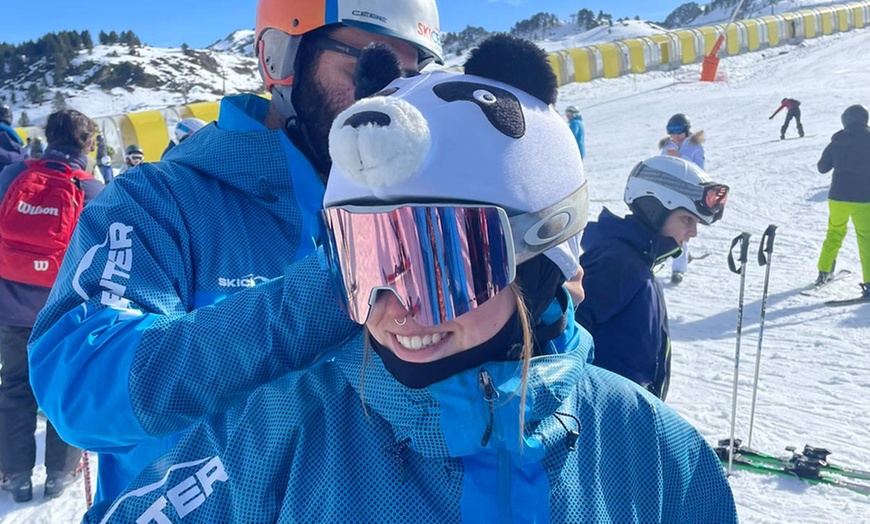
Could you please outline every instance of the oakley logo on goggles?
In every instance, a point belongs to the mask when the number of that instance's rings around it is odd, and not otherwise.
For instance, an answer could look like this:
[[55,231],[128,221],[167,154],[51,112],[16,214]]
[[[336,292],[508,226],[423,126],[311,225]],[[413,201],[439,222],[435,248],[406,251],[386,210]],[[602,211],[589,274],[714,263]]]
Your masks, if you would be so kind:
[[585,185],[566,199],[544,210],[508,218],[505,210],[492,206],[426,204],[382,207],[344,205],[323,210],[327,241],[326,252],[337,294],[350,318],[360,324],[365,323],[381,289],[393,291],[419,325],[430,326],[449,321],[481,305],[505,288],[514,280],[517,265],[576,235],[585,227],[588,213],[588,192]]

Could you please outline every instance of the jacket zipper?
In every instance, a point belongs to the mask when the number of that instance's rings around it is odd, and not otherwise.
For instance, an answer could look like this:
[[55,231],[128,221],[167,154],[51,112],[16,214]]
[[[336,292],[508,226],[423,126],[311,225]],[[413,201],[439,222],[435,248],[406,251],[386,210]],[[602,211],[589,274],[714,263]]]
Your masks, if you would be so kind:
[[492,436],[494,421],[494,403],[499,398],[499,394],[494,387],[491,375],[484,369],[479,372],[478,378],[479,384],[483,392],[483,398],[488,405],[489,411],[489,420],[481,441],[481,445],[485,447],[489,442]]

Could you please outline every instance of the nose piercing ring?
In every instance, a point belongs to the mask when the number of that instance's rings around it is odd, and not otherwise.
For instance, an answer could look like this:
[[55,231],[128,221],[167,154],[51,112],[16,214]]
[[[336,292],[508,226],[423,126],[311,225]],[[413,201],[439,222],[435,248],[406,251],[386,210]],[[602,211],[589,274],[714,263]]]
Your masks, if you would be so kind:
[[395,324],[399,326],[403,326],[406,324],[407,320],[407,314],[402,318],[401,322],[398,320],[394,319]]

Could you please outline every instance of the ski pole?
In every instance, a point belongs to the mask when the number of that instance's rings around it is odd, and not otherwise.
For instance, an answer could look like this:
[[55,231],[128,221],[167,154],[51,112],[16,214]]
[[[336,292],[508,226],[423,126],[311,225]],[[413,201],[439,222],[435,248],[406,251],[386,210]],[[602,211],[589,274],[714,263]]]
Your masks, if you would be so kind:
[[772,255],[777,226],[772,224],[765,230],[760,243],[758,254],[758,261],[760,266],[766,266],[761,306],[760,323],[753,384],[753,390],[751,403],[748,442],[748,447],[752,446],[752,439],[757,392],[759,378],[760,360],[764,331],[769,284],[770,272],[770,263]]
[[83,472],[85,487],[86,506],[89,511],[93,503],[92,489],[91,478],[91,474],[88,454],[88,450],[83,450],[81,461]]
[[[732,472],[733,462],[736,416],[737,394],[739,371],[739,361],[742,331],[743,308],[745,283],[746,265],[748,258],[748,253],[750,234],[745,232],[733,239],[729,252],[728,259],[729,269],[734,273],[740,275],[740,282],[738,304],[738,312],[736,338],[736,347],[734,367],[734,378],[732,398],[732,405],[728,468],[727,475],[730,476]],[[740,266],[738,267],[734,259],[734,248],[740,244],[740,254],[738,259]]]

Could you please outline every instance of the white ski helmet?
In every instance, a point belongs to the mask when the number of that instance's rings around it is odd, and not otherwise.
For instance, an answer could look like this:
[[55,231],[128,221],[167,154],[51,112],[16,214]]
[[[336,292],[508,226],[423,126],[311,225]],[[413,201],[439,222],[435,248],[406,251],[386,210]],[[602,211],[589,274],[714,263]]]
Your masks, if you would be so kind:
[[[695,164],[680,158],[665,156],[655,156],[638,163],[630,174],[625,188],[624,201],[634,213],[638,214],[657,230],[662,226],[667,214],[671,211],[682,208],[694,214],[705,224],[710,225],[722,217],[729,190],[728,186],[714,182],[706,172]],[[655,212],[655,208],[643,204],[652,200],[665,214]]]
[[[580,251],[577,236],[586,225],[588,214],[588,190],[583,165],[573,135],[550,103],[512,85],[480,76],[437,72],[393,81],[378,95],[359,101],[336,117],[329,137],[332,165],[324,200],[324,208],[347,205],[380,206],[395,203],[476,203],[503,208],[509,217],[517,266],[543,252],[569,279],[578,272]],[[528,67],[517,69],[528,75]]]
[[402,40],[416,48],[418,52],[418,65],[420,69],[432,61],[443,64],[441,37],[438,12],[435,0],[258,0],[254,49],[259,61],[259,69],[267,91],[278,98],[279,105],[286,118],[297,114],[291,103],[291,91],[298,70],[296,58],[302,38],[306,34],[327,25],[339,24]]
[[178,122],[175,128],[174,132],[176,143],[179,144],[184,140],[194,133],[203,128],[206,124],[203,120],[196,118],[185,118]]

